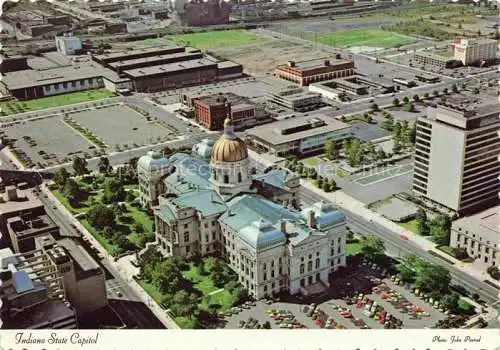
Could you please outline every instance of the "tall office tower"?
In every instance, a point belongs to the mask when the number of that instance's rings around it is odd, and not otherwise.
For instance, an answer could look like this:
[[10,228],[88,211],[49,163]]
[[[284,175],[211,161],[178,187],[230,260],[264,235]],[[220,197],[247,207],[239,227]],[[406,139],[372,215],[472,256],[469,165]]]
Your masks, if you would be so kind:
[[427,117],[419,117],[417,121],[417,133],[415,151],[415,164],[413,182],[413,190],[416,194],[462,214],[488,207],[497,203],[500,187],[500,164],[499,160],[500,148],[500,104],[474,105],[470,107],[473,102],[465,101],[466,103],[457,104],[445,103],[428,108]]

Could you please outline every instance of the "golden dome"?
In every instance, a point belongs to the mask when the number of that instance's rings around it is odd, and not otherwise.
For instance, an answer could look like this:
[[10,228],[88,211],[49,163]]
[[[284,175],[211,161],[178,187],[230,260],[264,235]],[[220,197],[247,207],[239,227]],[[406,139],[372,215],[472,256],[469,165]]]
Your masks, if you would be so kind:
[[248,154],[247,147],[244,141],[237,137],[233,138],[226,138],[225,135],[216,141],[213,147],[212,152],[212,162],[218,163],[221,162],[236,162],[241,161],[248,158]]

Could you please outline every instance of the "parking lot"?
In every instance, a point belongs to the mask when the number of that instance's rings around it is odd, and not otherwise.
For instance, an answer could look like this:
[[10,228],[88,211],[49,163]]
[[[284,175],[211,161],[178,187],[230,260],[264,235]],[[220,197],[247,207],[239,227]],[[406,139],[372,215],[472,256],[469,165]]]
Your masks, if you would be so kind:
[[79,112],[70,114],[71,118],[92,132],[96,136],[112,148],[116,145],[122,146],[127,145],[131,147],[135,145],[137,146],[151,144],[164,139],[167,136],[173,132],[163,127],[151,119],[124,105],[116,105],[108,107]]
[[[276,301],[269,304],[259,301],[248,309],[244,309],[236,314],[225,318],[225,327],[230,329],[243,328],[245,323],[252,319],[262,326],[268,320],[272,328],[299,328],[302,324],[305,328],[318,329],[322,328],[337,329],[361,329],[404,328],[421,329],[432,325],[446,317],[443,313],[413,294],[411,290],[399,285],[387,278],[381,278],[382,269],[372,269],[372,266],[359,264],[346,273],[339,274],[330,281],[330,287],[326,293],[318,297],[305,298],[282,297],[280,301]],[[311,306],[304,307],[314,303],[314,313]],[[374,291],[373,286],[379,286]]]
[[95,147],[82,136],[76,132],[62,121],[62,116],[56,116],[54,117],[5,126],[4,130],[6,135],[10,138],[15,140],[14,144],[15,148],[24,151],[34,164],[40,163],[44,166],[50,166],[58,163],[58,161],[76,154],[87,152],[91,153]]

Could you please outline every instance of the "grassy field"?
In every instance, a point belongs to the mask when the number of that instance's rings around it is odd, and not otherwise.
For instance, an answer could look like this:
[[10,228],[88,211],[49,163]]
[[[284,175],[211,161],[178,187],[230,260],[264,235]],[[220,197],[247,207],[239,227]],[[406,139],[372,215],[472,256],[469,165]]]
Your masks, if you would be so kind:
[[399,223],[400,226],[411,232],[418,234],[418,224],[416,219],[412,219],[412,220],[405,222],[403,222]]
[[238,46],[261,43],[266,40],[243,29],[237,29],[235,30],[226,30],[196,33],[173,35],[168,38],[178,43],[202,49],[218,48],[223,47]]
[[310,166],[314,166],[319,164],[323,162],[323,160],[322,160],[316,156],[311,157],[302,159],[302,162],[305,164]]
[[103,99],[115,96],[114,93],[106,89],[97,89],[93,90],[69,93],[55,96],[45,97],[37,99],[19,102],[6,101],[0,103],[0,107],[4,115],[14,114],[50,108],[91,101]]
[[397,34],[377,29],[357,29],[355,30],[349,30],[336,32],[309,38],[309,40],[316,40],[317,42],[335,47],[346,48],[356,46],[362,46],[382,48],[390,48],[409,44],[415,41],[411,39]]

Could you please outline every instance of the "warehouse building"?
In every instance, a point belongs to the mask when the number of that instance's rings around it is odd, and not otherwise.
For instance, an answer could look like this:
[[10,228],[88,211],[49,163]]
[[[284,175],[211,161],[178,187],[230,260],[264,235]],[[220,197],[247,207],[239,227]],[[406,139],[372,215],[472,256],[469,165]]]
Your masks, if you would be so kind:
[[177,46],[156,47],[91,56],[93,60],[110,69],[121,77],[130,79],[132,88],[139,92],[154,92],[169,89],[173,89],[185,86],[198,85],[212,83],[220,80],[236,78],[243,76],[243,67],[239,64],[228,61],[220,61],[216,58],[204,54],[199,50],[188,47]]
[[255,145],[277,156],[282,156],[290,154],[301,155],[305,155],[320,151],[322,150],[326,142],[331,139],[340,144],[345,140],[352,136],[350,125],[334,119],[319,115],[312,117],[299,116],[275,122],[270,126],[261,126],[248,130],[247,134],[251,142]]
[[321,94],[314,92],[308,91],[303,88],[298,88],[295,86],[289,86],[289,87],[278,92],[274,93],[267,93],[266,96],[268,102],[297,111],[301,112],[308,111],[318,108],[324,105]]
[[354,61],[341,59],[339,54],[336,59],[330,58],[318,59],[298,62],[290,61],[285,65],[281,65],[276,68],[274,74],[278,77],[306,87],[311,83],[343,77],[346,77],[354,74]]

